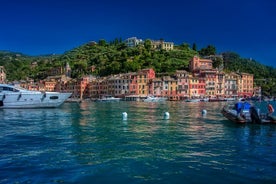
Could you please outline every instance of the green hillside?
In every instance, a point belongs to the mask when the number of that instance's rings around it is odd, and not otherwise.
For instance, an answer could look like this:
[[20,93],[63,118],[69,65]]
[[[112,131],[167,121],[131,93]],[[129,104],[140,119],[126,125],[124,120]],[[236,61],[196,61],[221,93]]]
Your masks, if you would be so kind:
[[[208,46],[198,51],[193,50],[188,44],[183,44],[175,47],[175,49],[171,51],[159,50],[152,50],[148,39],[144,44],[133,48],[128,48],[123,42],[116,38],[115,40],[109,43],[103,40],[97,42],[91,42],[71,50],[61,55],[57,55],[39,56],[33,57],[18,53],[4,51],[0,51],[0,66],[5,66],[8,81],[11,81],[32,78],[36,81],[46,78],[45,72],[53,67],[64,66],[68,62],[72,69],[72,78],[78,78],[86,74],[90,74],[98,76],[106,76],[112,74],[124,73],[129,72],[134,72],[144,68],[154,68],[157,73],[165,73],[169,74],[174,72],[177,70],[188,70],[189,61],[195,54],[206,55],[215,54],[216,50],[214,46]],[[227,72],[234,71],[245,72],[254,74],[255,84],[261,86],[266,95],[276,94],[276,69],[268,66],[263,65],[254,60],[241,58],[237,53],[226,52],[228,53],[223,53],[224,69]],[[221,64],[216,61],[215,66]],[[92,73],[91,67],[95,68]]]

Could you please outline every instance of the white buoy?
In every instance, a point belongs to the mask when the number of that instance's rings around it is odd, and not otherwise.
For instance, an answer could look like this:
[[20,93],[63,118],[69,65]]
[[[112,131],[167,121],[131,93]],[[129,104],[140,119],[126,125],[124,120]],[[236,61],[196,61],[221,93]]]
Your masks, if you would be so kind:
[[123,120],[127,120],[127,113],[125,112],[122,113],[122,118]]
[[164,115],[164,119],[169,119],[170,117],[170,116],[169,112],[165,112]]
[[202,115],[206,115],[207,114],[207,110],[203,109],[202,111]]

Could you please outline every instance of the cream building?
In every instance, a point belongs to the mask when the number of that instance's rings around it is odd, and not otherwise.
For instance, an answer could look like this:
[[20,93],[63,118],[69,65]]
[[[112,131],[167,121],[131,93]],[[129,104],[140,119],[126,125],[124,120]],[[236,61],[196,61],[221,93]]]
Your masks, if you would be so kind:
[[174,48],[174,43],[172,42],[166,42],[163,40],[151,40],[151,45],[153,49],[162,50],[160,49],[167,50],[173,50]]

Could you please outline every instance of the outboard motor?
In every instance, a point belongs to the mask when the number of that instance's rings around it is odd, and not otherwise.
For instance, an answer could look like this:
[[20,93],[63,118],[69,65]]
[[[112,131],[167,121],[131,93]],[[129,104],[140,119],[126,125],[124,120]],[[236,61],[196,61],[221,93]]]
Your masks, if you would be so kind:
[[260,125],[261,121],[261,120],[258,112],[256,108],[254,107],[250,107],[250,114],[252,122],[253,123],[259,123]]

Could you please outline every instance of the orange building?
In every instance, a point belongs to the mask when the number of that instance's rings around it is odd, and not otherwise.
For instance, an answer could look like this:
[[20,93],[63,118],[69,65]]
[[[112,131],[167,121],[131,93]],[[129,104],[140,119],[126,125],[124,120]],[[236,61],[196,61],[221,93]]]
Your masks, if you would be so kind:
[[150,91],[149,84],[151,80],[155,78],[155,71],[152,69],[144,69],[137,72],[137,83],[138,91],[138,95],[142,96],[146,96],[151,94],[154,91]]
[[56,80],[52,79],[44,81],[45,91],[55,91],[56,84],[57,84]]
[[189,64],[189,68],[190,72],[195,72],[199,70],[205,70],[212,69],[213,68],[212,64],[212,60],[208,59],[202,59],[197,56],[194,56],[190,62]]

